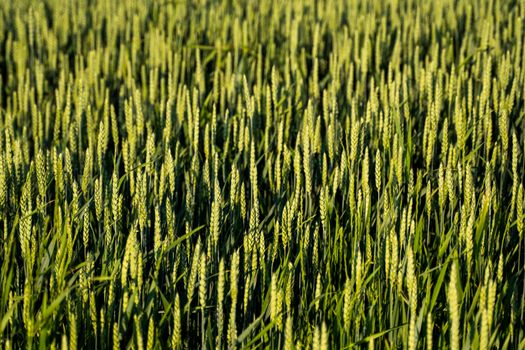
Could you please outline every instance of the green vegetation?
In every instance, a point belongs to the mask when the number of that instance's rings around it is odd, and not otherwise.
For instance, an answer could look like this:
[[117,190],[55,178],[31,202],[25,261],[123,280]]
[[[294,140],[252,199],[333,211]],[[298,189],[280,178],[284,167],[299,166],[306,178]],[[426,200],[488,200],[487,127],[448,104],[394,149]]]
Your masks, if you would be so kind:
[[315,349],[379,348],[384,349],[513,349],[525,347],[524,146],[525,130],[525,0],[391,0],[385,1],[329,0],[264,1],[232,0],[119,1],[113,0],[0,0],[0,347],[8,349],[99,349],[238,348]]

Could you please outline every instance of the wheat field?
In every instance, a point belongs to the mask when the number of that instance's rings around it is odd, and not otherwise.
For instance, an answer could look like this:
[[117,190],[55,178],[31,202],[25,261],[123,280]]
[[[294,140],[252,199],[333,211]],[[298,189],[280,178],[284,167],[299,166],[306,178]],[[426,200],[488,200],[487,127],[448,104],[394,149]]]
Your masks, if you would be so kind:
[[0,0],[0,347],[7,349],[353,349],[525,349],[524,150],[525,138],[525,1],[521,0],[259,0]]

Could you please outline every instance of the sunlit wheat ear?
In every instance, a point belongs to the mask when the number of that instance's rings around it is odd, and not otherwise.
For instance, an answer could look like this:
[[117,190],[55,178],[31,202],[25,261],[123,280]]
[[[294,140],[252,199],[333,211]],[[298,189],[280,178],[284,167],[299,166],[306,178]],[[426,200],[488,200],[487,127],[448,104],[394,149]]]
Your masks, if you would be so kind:
[[29,337],[32,337],[34,332],[33,325],[33,319],[31,314],[32,312],[32,303],[31,298],[32,288],[30,280],[26,279],[23,290],[23,308],[22,317],[26,332]]
[[445,167],[442,162],[439,167],[438,182],[438,192],[439,206],[441,210],[444,210],[445,202],[445,201],[447,197],[447,189],[445,179]]
[[363,191],[366,197],[370,192],[369,181],[369,153],[368,148],[366,148],[364,153],[364,158],[362,164],[362,181]]
[[449,141],[448,130],[449,127],[448,118],[445,118],[444,122],[443,123],[442,142],[442,148],[441,152],[443,159],[448,153],[448,145]]
[[287,350],[291,350],[294,348],[294,344],[293,323],[293,319],[291,315],[289,315],[286,320],[285,333],[284,349]]
[[155,324],[153,319],[150,319],[148,324],[147,341],[146,346],[146,350],[153,350],[155,342]]
[[375,160],[375,183],[378,194],[382,193],[381,192],[382,174],[383,169],[382,171],[383,166],[382,161],[381,154],[379,150],[377,150]]
[[66,335],[64,335],[66,334],[62,335],[61,340],[61,349],[68,350],[68,340]]
[[456,350],[460,349],[460,333],[460,315],[457,285],[458,274],[456,264],[457,266],[455,259],[452,263],[449,275],[450,277],[447,292],[448,305],[449,309],[450,329],[450,345],[451,349]]
[[276,323],[277,325],[277,318],[280,317],[279,312],[279,305],[278,307],[279,295],[278,297],[279,292],[277,284],[277,280],[278,276],[276,274],[272,274],[271,280],[270,293],[270,317],[271,321]]
[[503,273],[504,267],[503,254],[500,253],[499,255],[497,269],[497,282],[500,283],[503,281]]
[[303,166],[305,181],[305,189],[308,196],[312,191],[311,166],[311,153],[310,144],[312,136],[312,132],[311,119],[313,118],[311,108],[311,104],[309,104],[309,107],[305,113],[305,120],[303,129],[304,133],[302,140],[303,158]]
[[77,327],[76,318],[72,313],[69,317],[71,324],[70,323],[69,342],[69,349],[74,350],[78,349],[77,348],[78,343],[77,334]]
[[414,254],[412,248],[412,244],[409,243],[407,249],[407,277],[406,277],[410,308],[410,319],[409,330],[408,349],[415,349],[417,345],[416,323],[417,311],[417,277],[415,272],[414,259]]
[[317,273],[317,277],[315,285],[315,297],[314,301],[315,309],[317,312],[319,309],[320,302],[322,290],[321,279],[321,275]]
[[327,214],[328,216],[327,209],[327,200],[328,202],[327,195],[327,190],[324,188],[322,188],[320,193],[319,204],[320,217],[323,230],[324,234],[328,234],[328,227]]
[[492,273],[491,264],[488,264],[486,268],[485,267],[484,281],[480,291],[480,298],[479,305],[481,313],[480,328],[480,349],[488,349],[489,342],[490,324],[490,320],[492,316],[492,310],[490,310],[490,290],[492,282],[491,275]]
[[246,193],[245,184],[246,183],[242,182],[239,196],[240,196],[241,216],[242,220],[246,220],[247,215],[247,211],[246,206],[247,206],[246,201]]
[[142,334],[140,321],[139,317],[135,315],[134,317],[134,321],[136,338],[137,348],[140,350],[144,350],[144,342]]
[[397,275],[399,268],[399,262],[398,258],[399,254],[398,241],[397,235],[393,227],[390,233],[390,247],[391,251],[390,264],[389,272],[390,270],[390,283],[392,288],[395,288],[397,285]]
[[222,341],[222,337],[224,325],[224,312],[223,307],[225,295],[225,265],[224,260],[222,257],[219,264],[217,291],[217,347],[220,348]]
[[203,311],[206,306],[206,278],[207,280],[206,273],[206,256],[205,254],[201,254],[200,258],[199,275],[199,303]]
[[344,327],[347,332],[350,330],[351,324],[351,314],[352,310],[351,299],[352,295],[351,294],[352,290],[351,289],[351,281],[348,277],[345,283],[343,298],[343,317]]
[[427,184],[426,192],[425,197],[425,206],[427,214],[427,215],[430,219],[430,216],[432,212],[432,182],[429,180]]
[[181,315],[179,295],[176,293],[173,309],[173,328],[171,341],[171,345],[172,349],[177,349],[181,348],[182,343],[181,326]]
[[401,246],[404,246],[406,242],[407,220],[407,208],[403,208],[402,215],[401,213],[401,218],[399,234],[399,239]]
[[113,331],[112,329],[113,337],[112,341],[113,345],[113,350],[121,349],[120,348],[120,333],[119,329],[118,324],[119,323],[115,322],[113,324]]
[[95,204],[95,208],[96,216],[98,221],[101,221],[102,217],[103,203],[103,189],[102,178],[100,178],[95,180],[94,188]]
[[[7,168],[5,158],[3,155],[0,155],[0,211],[4,210],[7,204],[8,194],[7,169],[5,168]],[[38,170],[38,165],[37,168]]]
[[20,217],[21,217],[19,229],[19,239],[22,256],[26,264],[27,268],[31,270],[33,267],[33,258],[35,253],[33,246],[35,243],[32,238],[32,227],[33,223],[32,216],[32,192],[31,190],[32,186],[30,173],[22,188],[22,192],[20,202]]
[[234,251],[231,261],[230,280],[230,290],[231,304],[231,308],[228,327],[228,344],[231,346],[237,337],[236,314],[236,308],[238,293],[238,289],[239,265],[239,251]]
[[313,332],[312,341],[312,349],[315,350],[321,350],[321,332],[320,327],[316,325]]
[[427,350],[432,350],[433,348],[433,325],[432,314],[430,311],[427,315],[426,324],[426,345]]
[[320,346],[320,350],[328,350],[329,340],[329,335],[327,326],[325,321],[323,321],[323,323],[321,327],[321,335]]
[[497,286],[497,282],[491,279],[489,283],[488,284],[487,307],[487,316],[488,314],[487,320],[489,328],[490,329],[492,329],[493,325],[494,317],[494,312],[496,301]]
[[518,192],[517,201],[516,211],[517,229],[519,234],[520,240],[521,240],[523,236],[524,214],[523,207],[524,203],[524,199],[523,184],[520,184]]
[[450,152],[447,165],[446,176],[446,184],[448,195],[450,206],[450,208],[454,206],[456,201],[455,182],[455,175],[454,175],[456,171],[453,166],[452,163],[451,154]]
[[[518,188],[519,178],[519,174],[517,169],[518,165],[519,147],[517,144],[517,142],[513,142],[512,161],[512,180],[513,178],[512,187],[511,207],[511,211],[513,211],[515,207],[516,201],[516,197]],[[515,141],[515,136],[514,139]]]

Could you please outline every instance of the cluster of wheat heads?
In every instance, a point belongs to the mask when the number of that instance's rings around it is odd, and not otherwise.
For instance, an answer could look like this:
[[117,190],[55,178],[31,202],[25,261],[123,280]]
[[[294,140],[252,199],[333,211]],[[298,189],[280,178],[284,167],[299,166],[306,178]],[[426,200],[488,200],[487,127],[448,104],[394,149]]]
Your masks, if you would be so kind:
[[245,348],[323,349],[357,348],[523,348],[525,344],[524,156],[525,100],[525,2],[500,0],[368,1],[340,0],[254,1],[243,0],[125,1],[101,0],[0,0],[0,348],[224,349]]

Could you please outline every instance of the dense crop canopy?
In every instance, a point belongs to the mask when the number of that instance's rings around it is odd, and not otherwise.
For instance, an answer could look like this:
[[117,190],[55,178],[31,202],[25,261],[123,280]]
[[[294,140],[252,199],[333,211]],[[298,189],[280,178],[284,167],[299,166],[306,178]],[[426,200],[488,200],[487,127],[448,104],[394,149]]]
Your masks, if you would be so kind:
[[6,0],[0,1],[0,348],[228,349],[241,348],[309,349],[378,348],[516,349],[525,347],[524,149],[525,127],[525,4],[524,0],[291,0],[167,0]]

